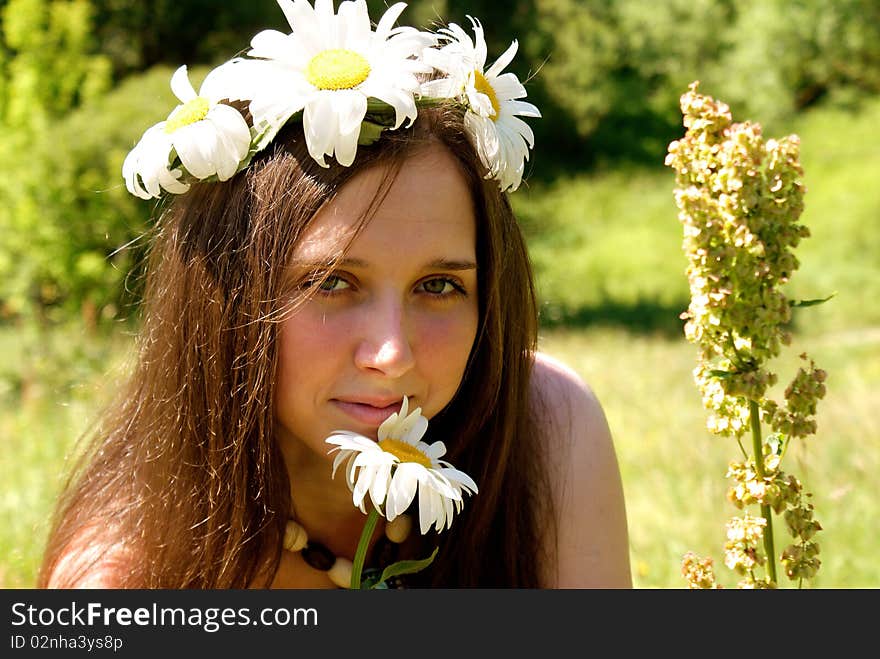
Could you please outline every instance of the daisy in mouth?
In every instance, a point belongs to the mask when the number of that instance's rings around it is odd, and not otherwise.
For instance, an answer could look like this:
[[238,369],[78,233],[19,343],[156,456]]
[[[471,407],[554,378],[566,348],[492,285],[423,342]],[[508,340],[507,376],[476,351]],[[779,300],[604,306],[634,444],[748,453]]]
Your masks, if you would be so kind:
[[345,464],[347,483],[353,494],[353,504],[365,513],[365,498],[368,493],[374,507],[390,521],[406,510],[418,493],[420,530],[423,535],[433,526],[438,532],[450,527],[455,513],[460,512],[463,505],[463,493],[474,494],[478,491],[477,484],[468,476],[440,458],[447,452],[442,441],[427,444],[421,440],[428,428],[428,420],[421,415],[421,407],[408,413],[408,398],[404,397],[399,411],[391,414],[378,428],[378,442],[350,431],[337,431],[324,441],[334,446],[329,452],[338,452],[334,460],[332,473],[334,478],[339,465]]

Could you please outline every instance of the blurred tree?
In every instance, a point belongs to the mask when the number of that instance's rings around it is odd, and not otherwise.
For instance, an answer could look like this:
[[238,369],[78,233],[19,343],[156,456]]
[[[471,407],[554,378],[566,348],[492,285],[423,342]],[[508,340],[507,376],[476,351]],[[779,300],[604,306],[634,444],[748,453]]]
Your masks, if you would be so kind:
[[[193,69],[214,65],[247,49],[250,37],[263,28],[290,30],[275,0],[223,3],[206,0],[10,0],[0,5],[0,278],[0,315],[81,313],[90,318],[124,313],[124,275],[138,260],[137,248],[119,250],[146,228],[150,206],[125,194],[120,175],[121,161],[146,127],[166,116],[175,102],[168,88],[169,72],[184,62]],[[530,181],[547,180],[607,163],[610,168],[629,160],[661,166],[667,143],[681,133],[678,96],[697,78],[706,90],[736,105],[738,114],[755,118],[768,128],[823,99],[841,99],[880,91],[880,1],[838,0],[831,4],[800,0],[516,0],[412,0],[401,21],[427,29],[453,21],[470,30],[468,15],[479,17],[485,29],[491,63],[517,38],[520,51],[508,68],[525,81],[530,101],[540,106],[544,119],[532,122],[538,143],[528,167]],[[367,0],[375,21],[387,7],[385,0]]]
[[154,0],[148,3],[137,0],[94,0],[96,34],[103,52],[112,57],[118,78],[134,71],[142,71],[158,64],[178,65],[217,64],[233,56],[248,46],[249,36],[265,28],[287,29],[287,23],[275,0],[221,3],[214,0]]
[[759,120],[769,128],[826,97],[852,96],[880,91],[880,3],[876,0],[841,0],[830,4],[804,0],[603,0],[521,0],[501,4],[490,0],[446,0],[447,17],[463,24],[465,13],[481,17],[485,28],[491,58],[501,53],[515,35],[520,38],[520,54],[511,67],[523,79],[539,71],[528,87],[530,96],[541,108],[546,119],[536,124],[536,138],[553,152],[535,150],[534,174],[551,179],[561,172],[593,167],[600,161],[618,165],[622,160],[661,165],[667,143],[681,132],[678,97],[695,78],[737,106],[739,113]]
[[[143,71],[157,64],[180,65],[208,64],[215,65],[247,49],[250,37],[264,29],[289,30],[288,23],[275,0],[260,0],[253,2],[220,3],[215,0],[157,0],[147,3],[140,0],[92,0],[95,8],[96,33],[103,52],[112,57],[118,78],[134,71]],[[403,20],[408,24],[427,28],[446,14],[446,0],[412,0],[404,11]],[[376,20],[392,3],[381,0],[366,0],[372,17]]]
[[4,316],[42,311],[61,299],[70,274],[63,263],[74,246],[67,243],[69,217],[52,218],[53,211],[66,211],[66,190],[52,190],[59,174],[50,161],[57,148],[50,136],[61,117],[71,108],[99,97],[110,85],[110,63],[106,56],[94,54],[90,30],[91,6],[87,0],[9,0],[0,13],[2,80],[0,107],[0,233],[0,311]]
[[782,121],[827,97],[880,92],[880,3],[876,0],[838,0],[832,3],[820,3],[807,0],[751,0],[738,3],[734,22],[721,36],[721,55],[705,77],[714,88],[723,91],[727,102],[742,109],[743,113],[761,121],[770,131],[774,123]]

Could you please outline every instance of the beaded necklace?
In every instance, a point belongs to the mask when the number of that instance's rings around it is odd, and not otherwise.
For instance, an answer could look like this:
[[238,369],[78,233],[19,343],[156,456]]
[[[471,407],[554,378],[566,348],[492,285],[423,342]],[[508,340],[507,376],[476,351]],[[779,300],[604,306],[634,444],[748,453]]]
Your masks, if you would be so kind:
[[[283,543],[285,549],[294,553],[300,552],[304,561],[312,568],[327,573],[329,579],[340,588],[350,588],[350,584],[353,565],[351,560],[337,556],[321,543],[309,540],[307,531],[295,520],[289,520],[286,526]],[[410,533],[413,521],[409,515],[403,514],[385,524],[385,536],[377,542],[373,550],[374,563],[377,567],[364,570],[364,576],[393,562],[400,544],[406,540]],[[387,585],[392,588],[403,588],[403,583],[400,578],[393,578]]]

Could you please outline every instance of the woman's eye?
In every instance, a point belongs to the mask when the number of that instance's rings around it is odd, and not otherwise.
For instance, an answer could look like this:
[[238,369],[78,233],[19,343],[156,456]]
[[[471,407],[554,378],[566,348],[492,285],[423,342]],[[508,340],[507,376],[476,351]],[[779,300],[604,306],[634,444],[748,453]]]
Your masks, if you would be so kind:
[[345,280],[338,276],[334,275],[329,275],[324,281],[320,282],[318,289],[322,292],[333,292],[347,288],[348,284]]
[[423,289],[429,294],[438,296],[447,295],[458,292],[462,292],[461,287],[451,280],[446,278],[437,278],[425,281],[422,285]]
[[320,294],[332,294],[349,288],[350,284],[342,277],[338,275],[316,275],[305,279],[300,282],[300,290],[315,290]]

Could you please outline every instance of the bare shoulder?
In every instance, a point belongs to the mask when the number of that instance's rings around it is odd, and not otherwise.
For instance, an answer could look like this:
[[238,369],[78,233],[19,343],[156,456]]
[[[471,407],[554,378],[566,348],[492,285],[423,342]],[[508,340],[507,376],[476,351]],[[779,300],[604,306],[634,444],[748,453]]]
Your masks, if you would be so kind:
[[544,579],[548,588],[624,588],[632,586],[629,557],[629,541],[622,483],[612,436],[602,405],[591,388],[577,372],[557,359],[539,351],[535,357],[532,385],[533,410],[541,430],[557,514],[556,570],[548,569]]
[[46,581],[45,587],[49,589],[115,589],[123,587],[123,576],[127,568],[126,552],[119,544],[115,543],[105,535],[96,538],[93,528],[77,534],[62,550],[50,568]]

